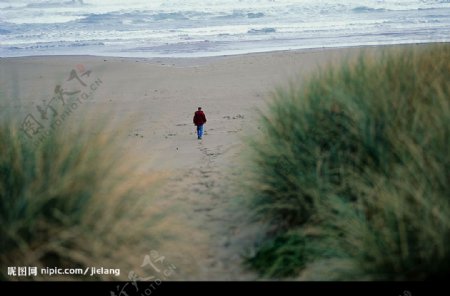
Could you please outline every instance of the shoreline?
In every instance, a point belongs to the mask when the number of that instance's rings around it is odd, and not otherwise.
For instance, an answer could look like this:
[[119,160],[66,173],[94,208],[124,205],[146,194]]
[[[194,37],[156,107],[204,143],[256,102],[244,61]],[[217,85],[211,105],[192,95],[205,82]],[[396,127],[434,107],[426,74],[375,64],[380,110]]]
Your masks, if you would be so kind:
[[450,43],[446,41],[440,41],[436,42],[430,42],[387,44],[365,45],[355,45],[332,47],[318,47],[312,48],[286,49],[250,52],[232,54],[223,54],[217,55],[176,57],[164,56],[157,57],[133,56],[108,55],[94,54],[71,54],[41,55],[30,55],[9,57],[4,57],[0,56],[0,60],[42,59],[80,58],[99,59],[104,59],[124,61],[130,61],[132,60],[142,62],[156,62],[161,61],[169,63],[170,62],[177,62],[180,64],[188,64],[189,62],[200,61],[204,61],[208,62],[222,59],[264,55],[295,54],[320,52],[322,53],[345,50],[349,51],[367,49],[374,49],[398,47],[417,47]]

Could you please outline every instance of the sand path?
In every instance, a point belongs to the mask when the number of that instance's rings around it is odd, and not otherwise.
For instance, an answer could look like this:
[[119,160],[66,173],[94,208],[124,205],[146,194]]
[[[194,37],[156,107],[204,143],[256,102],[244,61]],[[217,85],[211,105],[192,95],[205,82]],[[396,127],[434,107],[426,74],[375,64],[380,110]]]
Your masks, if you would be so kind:
[[238,174],[231,165],[227,167],[227,163],[232,164],[231,158],[238,157],[237,147],[231,147],[215,142],[209,142],[207,134],[203,140],[195,144],[200,160],[196,166],[180,171],[170,178],[164,189],[166,198],[170,199],[181,209],[179,217],[185,222],[186,230],[186,235],[190,237],[189,242],[194,248],[192,255],[193,273],[183,273],[182,278],[189,280],[253,280],[257,278],[256,274],[244,269],[242,265],[242,256],[246,249],[251,248],[256,236],[261,233],[261,228],[258,229],[252,226],[246,215],[247,209],[239,206],[239,200],[233,188],[235,184],[231,176]]

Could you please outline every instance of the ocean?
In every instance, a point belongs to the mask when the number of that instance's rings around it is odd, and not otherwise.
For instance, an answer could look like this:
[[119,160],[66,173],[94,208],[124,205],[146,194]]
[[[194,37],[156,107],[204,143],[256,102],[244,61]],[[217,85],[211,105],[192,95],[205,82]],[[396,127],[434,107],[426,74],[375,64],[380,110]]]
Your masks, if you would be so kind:
[[334,47],[435,42],[450,42],[450,0],[350,0],[346,1],[328,0],[172,0],[72,0],[0,0],[0,57],[39,55],[87,54],[108,56],[157,57],[189,57],[210,56],[279,50]]

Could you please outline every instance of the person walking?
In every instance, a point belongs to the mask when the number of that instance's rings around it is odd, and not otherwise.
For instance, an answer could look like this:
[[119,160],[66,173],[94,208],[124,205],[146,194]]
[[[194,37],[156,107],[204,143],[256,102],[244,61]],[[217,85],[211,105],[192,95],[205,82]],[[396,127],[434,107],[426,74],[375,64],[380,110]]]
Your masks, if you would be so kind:
[[198,139],[202,139],[203,133],[203,126],[207,121],[206,117],[201,107],[198,107],[198,109],[195,113],[193,119],[193,123],[196,125],[197,129],[197,133]]

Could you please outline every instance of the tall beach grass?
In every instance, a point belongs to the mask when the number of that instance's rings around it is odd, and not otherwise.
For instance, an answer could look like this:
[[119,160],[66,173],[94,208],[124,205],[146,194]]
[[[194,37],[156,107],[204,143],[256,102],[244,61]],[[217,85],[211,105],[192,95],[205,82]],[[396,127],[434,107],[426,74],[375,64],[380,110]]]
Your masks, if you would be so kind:
[[450,47],[447,43],[382,49],[378,52],[367,52],[340,65],[319,70],[308,82],[300,84],[292,83],[290,89],[277,89],[267,112],[262,115],[262,133],[250,143],[252,176],[248,188],[253,198],[254,209],[259,216],[272,224],[273,228],[254,256],[248,258],[247,263],[265,277],[274,278],[290,277],[313,280],[418,280],[445,278],[450,271],[450,189]]
[[[112,127],[108,120],[92,120],[84,117],[79,121],[67,121],[56,129],[50,130],[48,136],[37,145],[33,144],[19,128],[21,123],[9,114],[7,121],[3,117],[0,126],[0,250],[0,280],[127,280],[129,272],[134,271],[139,275],[148,275],[149,270],[144,271],[141,265],[146,254],[158,247],[160,242],[169,235],[165,213],[159,211],[153,202],[156,190],[162,179],[160,175],[140,173],[135,169],[142,160],[135,155],[129,155],[121,142],[125,137],[125,128],[120,126]],[[49,276],[40,273],[40,268],[83,268],[90,267],[120,269],[120,277],[112,274],[90,276],[90,272],[86,275],[69,275]],[[7,267],[23,267],[38,267],[38,276],[18,277],[7,274]]]

